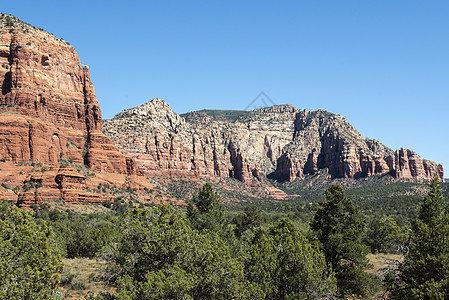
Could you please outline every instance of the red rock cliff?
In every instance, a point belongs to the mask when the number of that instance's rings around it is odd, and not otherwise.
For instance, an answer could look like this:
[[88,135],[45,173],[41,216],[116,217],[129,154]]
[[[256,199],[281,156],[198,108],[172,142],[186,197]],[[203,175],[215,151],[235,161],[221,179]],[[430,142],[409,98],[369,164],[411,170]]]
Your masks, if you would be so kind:
[[[1,119],[1,127],[5,132],[0,137],[0,158],[20,162],[31,160],[55,164],[61,156],[79,163],[85,163],[94,170],[124,173],[126,169],[126,161],[124,157],[107,137],[102,134],[101,112],[90,77],[88,66],[82,65],[74,48],[63,41],[43,31],[33,28],[27,24],[15,21],[15,26],[6,26],[4,22],[0,34],[0,78],[2,78],[2,93],[0,97],[0,112],[4,116],[10,114],[17,117],[6,116]],[[21,140],[15,143],[8,141],[7,135]]]
[[[2,90],[0,96],[0,161],[8,161],[14,164],[22,164],[26,162],[37,162],[51,166],[59,166],[61,159],[80,165],[85,165],[95,171],[134,175],[139,173],[132,160],[126,160],[117,147],[102,132],[101,112],[90,77],[89,68],[82,65],[74,48],[64,41],[42,30],[25,23],[12,16],[1,14],[0,19],[0,78]],[[92,187],[85,184],[86,178],[62,170],[48,176],[55,176],[54,183],[50,178],[48,184],[56,189],[50,198],[70,198],[64,190],[88,189]],[[15,176],[21,179],[14,184],[20,185],[33,180],[30,176]],[[5,196],[12,193],[1,190],[5,199],[15,201]],[[10,177],[2,182],[12,182]],[[18,196],[20,200],[25,196]]]

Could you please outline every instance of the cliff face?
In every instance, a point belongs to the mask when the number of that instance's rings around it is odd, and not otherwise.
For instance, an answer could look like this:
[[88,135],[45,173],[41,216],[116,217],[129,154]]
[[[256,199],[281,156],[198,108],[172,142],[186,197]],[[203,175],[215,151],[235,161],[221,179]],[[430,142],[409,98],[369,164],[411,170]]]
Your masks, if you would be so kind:
[[[102,134],[101,113],[90,78],[88,67],[82,65],[73,47],[45,32],[5,15],[2,19],[0,35],[0,78],[2,78],[2,93],[0,97],[1,128],[5,132],[0,137],[0,158],[20,162],[31,160],[55,164],[61,156],[79,163],[87,163],[92,169],[122,173],[126,172],[126,161],[109,139]],[[9,142],[5,137],[9,135],[19,140],[15,143]]]
[[356,178],[370,176],[376,174],[382,174],[389,173],[396,178],[427,180],[437,174],[442,181],[444,175],[442,166],[434,162],[423,159],[410,150],[404,149],[393,151],[376,140],[365,139],[341,116],[320,110],[313,112],[301,111],[296,116],[295,127],[296,125],[295,135],[292,141],[284,150],[283,154],[279,157],[276,172],[280,176],[284,176],[290,180],[301,176],[305,173],[314,174],[320,169],[327,169],[330,176],[334,178]]
[[434,162],[422,159],[410,150],[402,149],[395,152],[375,140],[364,139],[343,117],[321,110],[312,112],[300,111],[291,105],[279,105],[247,112],[239,111],[202,111],[190,113],[180,116],[174,113],[165,102],[159,99],[155,99],[139,107],[127,110],[104,122],[104,131],[115,143],[118,147],[136,159],[147,174],[167,176],[205,176],[234,177],[246,183],[254,179],[261,180],[261,174],[271,175],[291,181],[306,174],[315,174],[321,169],[327,170],[330,178],[356,178],[378,174],[391,173],[394,177],[426,180],[436,174],[443,179],[443,167]]
[[[112,173],[138,175],[139,171],[134,165],[134,161],[126,159],[115,145],[102,132],[101,112],[90,77],[89,68],[82,65],[74,48],[67,43],[42,30],[25,23],[12,16],[1,14],[0,19],[0,77],[2,89],[0,96],[0,160],[18,165],[27,162],[38,162],[50,166],[59,166],[62,159],[75,164],[88,166],[91,170]],[[74,199],[62,190],[76,190],[73,185],[65,184],[71,180],[77,183],[78,189],[86,189],[86,179],[63,170],[50,175],[50,179],[38,179],[54,187],[53,195],[49,198]],[[11,195],[8,200],[15,201],[14,197],[21,199],[29,197],[31,201],[37,200],[38,196]],[[18,185],[35,180],[28,175],[14,183]],[[3,196],[10,193],[2,190]]]
[[159,99],[154,100],[139,107],[122,112],[113,118],[104,122],[104,131],[116,144],[119,148],[135,158],[148,175],[177,176],[206,176],[233,177],[245,182],[250,181],[255,178],[260,180],[259,172],[273,172],[276,161],[283,149],[291,140],[294,134],[294,111],[282,114],[276,113],[243,113],[235,122],[219,121],[204,113],[191,113],[185,118],[175,114],[165,102]]

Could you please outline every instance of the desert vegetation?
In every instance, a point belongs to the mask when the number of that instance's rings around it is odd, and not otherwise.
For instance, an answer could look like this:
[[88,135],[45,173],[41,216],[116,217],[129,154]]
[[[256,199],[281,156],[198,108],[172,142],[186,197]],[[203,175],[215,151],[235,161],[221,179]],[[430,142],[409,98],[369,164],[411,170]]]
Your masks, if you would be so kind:
[[2,252],[0,290],[4,299],[28,299],[26,295],[41,299],[215,299],[346,299],[350,298],[371,299],[375,298],[402,299],[443,299],[448,296],[447,243],[449,232],[447,208],[440,184],[436,178],[430,183],[426,194],[420,201],[414,217],[404,220],[392,215],[366,215],[347,195],[341,185],[333,184],[326,188],[324,198],[313,208],[292,214],[264,210],[261,206],[249,204],[238,210],[227,210],[218,192],[207,182],[193,194],[186,208],[172,206],[168,204],[135,207],[132,202],[114,201],[105,211],[87,214],[53,209],[48,205],[34,206],[29,213],[4,202],[0,207]]

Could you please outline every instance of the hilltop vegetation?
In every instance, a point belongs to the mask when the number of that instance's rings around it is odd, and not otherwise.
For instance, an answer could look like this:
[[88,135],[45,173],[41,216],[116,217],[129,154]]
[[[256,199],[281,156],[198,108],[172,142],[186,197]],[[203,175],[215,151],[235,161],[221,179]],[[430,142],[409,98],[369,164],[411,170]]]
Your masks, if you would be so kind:
[[189,120],[201,115],[204,114],[218,121],[227,122],[234,122],[238,120],[243,117],[244,117],[251,113],[247,111],[233,110],[212,110],[205,109],[194,112],[192,112],[179,115],[183,117],[187,120]]

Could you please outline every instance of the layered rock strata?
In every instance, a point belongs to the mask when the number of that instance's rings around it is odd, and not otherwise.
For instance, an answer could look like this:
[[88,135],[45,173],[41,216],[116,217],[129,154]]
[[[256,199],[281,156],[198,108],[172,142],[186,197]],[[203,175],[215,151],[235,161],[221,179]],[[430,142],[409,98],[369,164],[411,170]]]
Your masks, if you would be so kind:
[[[140,174],[133,160],[127,159],[102,131],[101,112],[90,77],[89,68],[81,63],[74,48],[64,41],[42,30],[25,23],[12,16],[3,14],[0,17],[0,77],[2,91],[0,95],[0,160],[17,164],[27,162],[37,162],[57,167],[63,159],[79,165],[85,165],[94,171],[132,175]],[[72,201],[94,201],[95,197],[64,192],[66,190],[86,190],[82,176],[61,171],[51,175],[56,177],[44,180],[45,186],[55,188],[54,197]],[[22,202],[37,201],[37,196],[29,195],[15,197],[4,190],[0,191],[9,200]]]
[[[242,152],[240,145],[233,138],[235,133],[227,130],[232,128],[224,123],[214,122],[207,115],[201,114],[191,117],[197,119],[199,126],[194,127],[182,117],[174,113],[164,101],[156,99],[138,108],[122,112],[111,121],[104,121],[105,131],[126,154],[134,157],[149,176],[155,175],[170,176],[186,176],[193,177],[204,176],[235,177],[244,182],[258,176],[258,170],[254,163],[250,162]],[[247,130],[245,138],[252,146],[260,144],[263,148],[264,140],[255,136],[251,138]],[[246,129],[238,127],[236,131]]]
[[322,110],[310,112],[306,110],[301,111],[291,105],[278,105],[249,112],[237,111],[202,111],[185,114],[181,116],[175,114],[163,100],[155,99],[139,107],[123,111],[110,120],[103,121],[104,131],[118,147],[137,160],[147,174],[166,176],[206,176],[233,177],[247,183],[254,179],[261,180],[261,174],[269,175],[292,181],[307,174],[316,174],[321,170],[326,170],[331,178],[355,178],[388,173],[397,178],[428,180],[436,174],[443,180],[443,167],[434,162],[422,159],[412,151],[405,149],[394,151],[375,140],[365,139],[341,116]]

